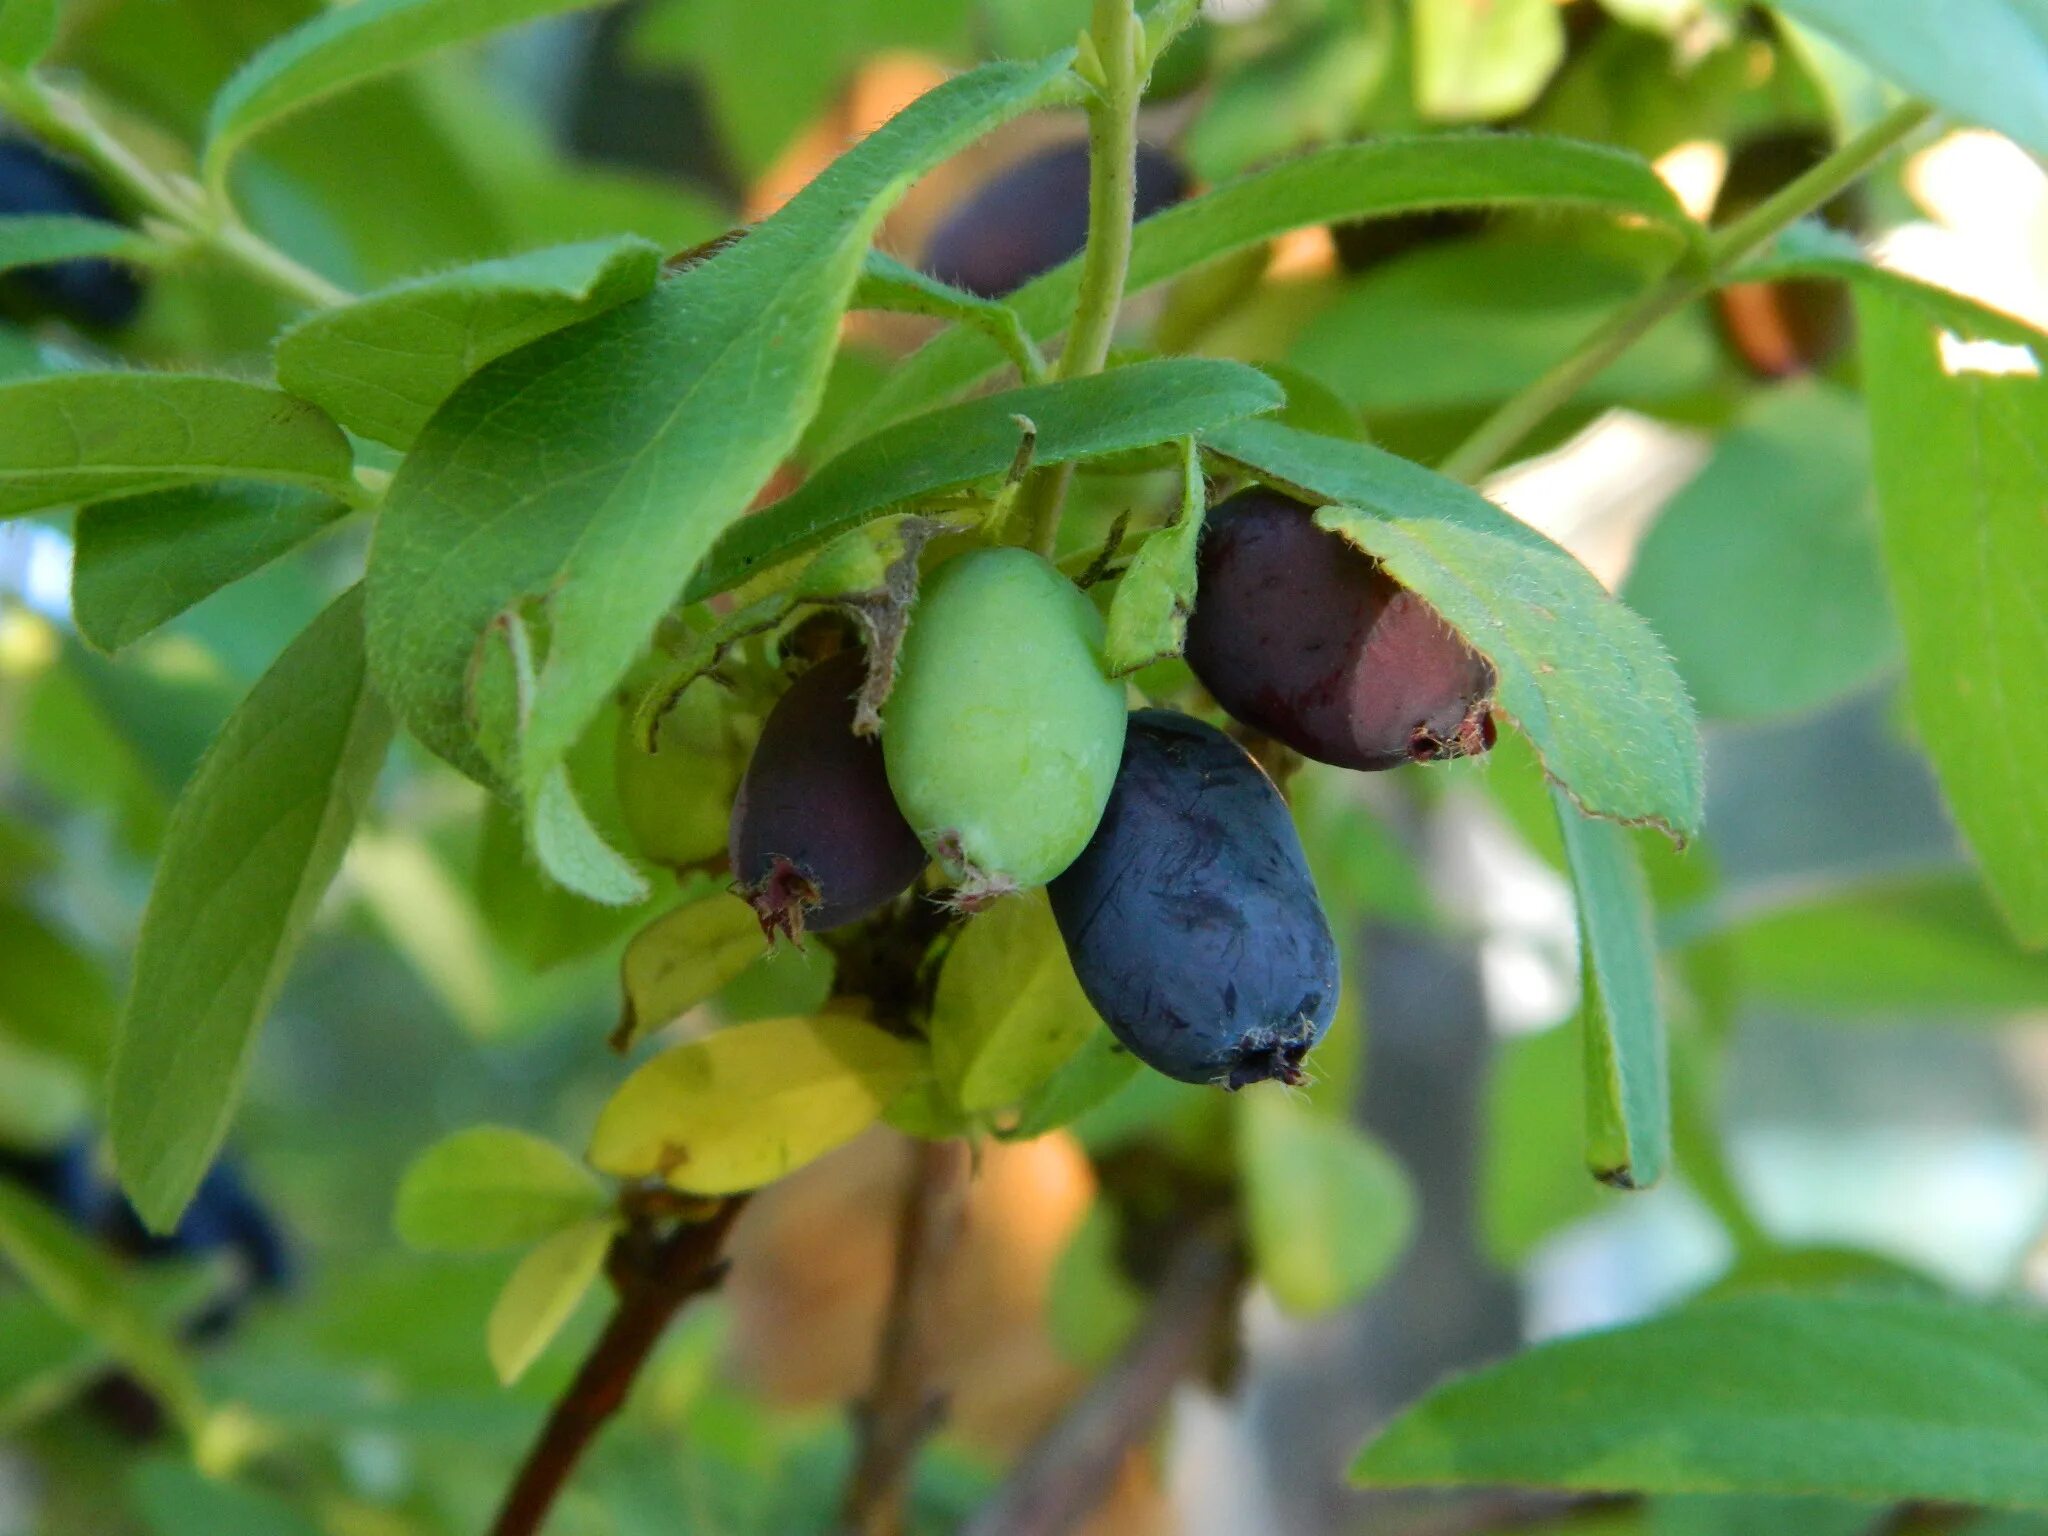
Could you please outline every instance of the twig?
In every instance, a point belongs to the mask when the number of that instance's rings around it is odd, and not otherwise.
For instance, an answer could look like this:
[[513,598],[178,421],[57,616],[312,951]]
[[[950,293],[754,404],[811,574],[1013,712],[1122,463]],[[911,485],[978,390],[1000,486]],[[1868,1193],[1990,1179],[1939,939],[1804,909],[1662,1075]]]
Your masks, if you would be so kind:
[[601,1428],[623,1405],[632,1385],[673,1317],[689,1299],[718,1285],[726,1269],[720,1257],[728,1233],[747,1197],[726,1198],[707,1218],[682,1225],[656,1239],[646,1225],[636,1223],[615,1241],[606,1265],[619,1295],[615,1312],[555,1408],[519,1472],[492,1527],[492,1536],[537,1536],[573,1471]]
[[964,1140],[916,1142],[896,1248],[893,1277],[870,1394],[856,1411],[857,1455],[842,1504],[841,1529],[859,1536],[898,1536],[904,1528],[905,1499],[919,1447],[941,1420],[945,1398],[931,1383],[931,1319],[946,1263],[963,1224],[972,1153]]
[[1008,1481],[967,1527],[965,1536],[1057,1536],[1072,1529],[1106,1497],[1127,1454],[1149,1436],[1177,1384],[1203,1361],[1239,1290],[1243,1265],[1233,1249],[1212,1231],[1202,1231],[1184,1241],[1173,1256],[1143,1325],[1113,1362],[1059,1420],[1024,1453]]
[[1721,282],[1738,263],[1780,231],[1827,202],[1866,173],[1932,117],[1932,108],[1911,100],[1893,109],[1866,131],[1740,219],[1710,236],[1703,259],[1686,263],[1611,316],[1566,358],[1500,407],[1441,463],[1441,473],[1472,484],[1495,468],[1531,434],[1652,329]]

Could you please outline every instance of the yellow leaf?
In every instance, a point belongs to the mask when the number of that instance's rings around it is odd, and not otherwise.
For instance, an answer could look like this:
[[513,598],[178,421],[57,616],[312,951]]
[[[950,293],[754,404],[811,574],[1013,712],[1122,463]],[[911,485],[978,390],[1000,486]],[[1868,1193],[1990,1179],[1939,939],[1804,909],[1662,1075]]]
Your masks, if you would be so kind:
[[487,1323],[487,1349],[493,1368],[506,1386],[516,1381],[560,1331],[601,1271],[613,1234],[615,1222],[608,1218],[585,1221],[564,1229],[534,1247],[513,1271],[499,1295]]
[[765,1185],[849,1140],[879,1118],[885,1106],[926,1071],[928,1053],[922,1044],[891,1035],[873,1023],[826,1014],[815,1018],[767,1020],[740,1025],[665,1052],[630,1076],[602,1111],[589,1156],[601,1171],[627,1178],[661,1175],[678,1191],[710,1195],[733,1193]]

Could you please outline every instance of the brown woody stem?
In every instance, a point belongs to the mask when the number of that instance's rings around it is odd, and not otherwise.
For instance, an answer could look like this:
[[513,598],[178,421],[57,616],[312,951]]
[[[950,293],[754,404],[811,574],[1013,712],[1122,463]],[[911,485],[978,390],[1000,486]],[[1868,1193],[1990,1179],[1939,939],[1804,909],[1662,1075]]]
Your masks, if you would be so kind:
[[634,1382],[672,1319],[691,1298],[715,1287],[724,1275],[721,1253],[728,1233],[747,1197],[727,1198],[708,1216],[656,1238],[646,1224],[637,1221],[616,1239],[606,1264],[619,1296],[614,1314],[549,1417],[541,1435],[526,1458],[491,1529],[492,1536],[537,1536],[560,1494],[601,1428],[623,1405]]
[[919,1448],[943,1417],[944,1397],[932,1384],[931,1323],[947,1260],[963,1225],[972,1154],[964,1140],[914,1142],[912,1167],[899,1228],[892,1283],[870,1394],[856,1411],[857,1453],[842,1505],[842,1529],[858,1536],[901,1536],[907,1496]]

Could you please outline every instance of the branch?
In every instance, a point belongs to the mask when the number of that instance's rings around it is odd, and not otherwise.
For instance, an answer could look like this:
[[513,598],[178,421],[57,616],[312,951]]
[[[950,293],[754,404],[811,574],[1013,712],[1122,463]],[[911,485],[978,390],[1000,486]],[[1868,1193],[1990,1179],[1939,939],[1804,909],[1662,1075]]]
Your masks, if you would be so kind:
[[1502,405],[1441,463],[1441,473],[1472,484],[1495,468],[1531,434],[1654,327],[1718,285],[1738,263],[1779,232],[1825,203],[1864,175],[1932,116],[1932,108],[1911,100],[1895,108],[1846,145],[1740,219],[1710,236],[1704,260],[1687,263],[1618,311],[1559,364]]
[[681,1225],[657,1240],[644,1223],[631,1226],[614,1243],[606,1263],[619,1297],[612,1317],[559,1402],[522,1466],[491,1529],[492,1536],[536,1536],[577,1465],[604,1424],[622,1407],[634,1381],[673,1317],[692,1297],[716,1287],[726,1270],[720,1257],[729,1229],[747,1200],[745,1195],[727,1198],[706,1219]]
[[930,1321],[946,1261],[963,1225],[971,1152],[964,1140],[916,1142],[898,1237],[892,1283],[871,1392],[856,1411],[857,1453],[841,1510],[841,1529],[862,1536],[898,1536],[904,1528],[904,1504],[918,1450],[943,1416],[944,1398],[930,1386]]
[[1128,1453],[1147,1439],[1178,1383],[1201,1363],[1235,1302],[1244,1275],[1238,1254],[1211,1230],[1190,1237],[1176,1250],[1144,1323],[1111,1365],[1093,1382],[1081,1398],[1024,1453],[1007,1483],[966,1528],[965,1536],[1056,1536],[1073,1528],[1105,1499]]

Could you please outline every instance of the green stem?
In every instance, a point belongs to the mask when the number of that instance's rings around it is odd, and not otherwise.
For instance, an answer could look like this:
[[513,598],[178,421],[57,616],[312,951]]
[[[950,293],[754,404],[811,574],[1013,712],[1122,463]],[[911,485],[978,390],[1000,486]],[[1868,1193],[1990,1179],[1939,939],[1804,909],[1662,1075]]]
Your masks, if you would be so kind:
[[[1095,0],[1090,34],[1102,66],[1104,81],[1090,105],[1090,220],[1075,314],[1054,377],[1068,379],[1101,372],[1108,356],[1127,279],[1135,209],[1137,111],[1145,83],[1144,33],[1131,0]],[[1055,546],[1061,510],[1072,474],[1071,463],[1038,473],[1024,486],[1018,503],[1029,546],[1050,557]]]
[[107,129],[83,100],[32,75],[0,76],[0,106],[38,134],[90,163],[103,181],[127,201],[240,267],[243,271],[310,308],[324,308],[348,302],[352,295],[266,242],[230,214],[217,213],[194,184],[157,172]]
[[1441,463],[1442,473],[1468,483],[1475,482],[1501,464],[1523,441],[1659,323],[1718,286],[1739,263],[1783,229],[1822,206],[1869,171],[1933,115],[1924,103],[1908,102],[1897,107],[1813,169],[1708,239],[1702,257],[1684,262],[1638,298],[1609,317],[1575,351],[1504,404]]

